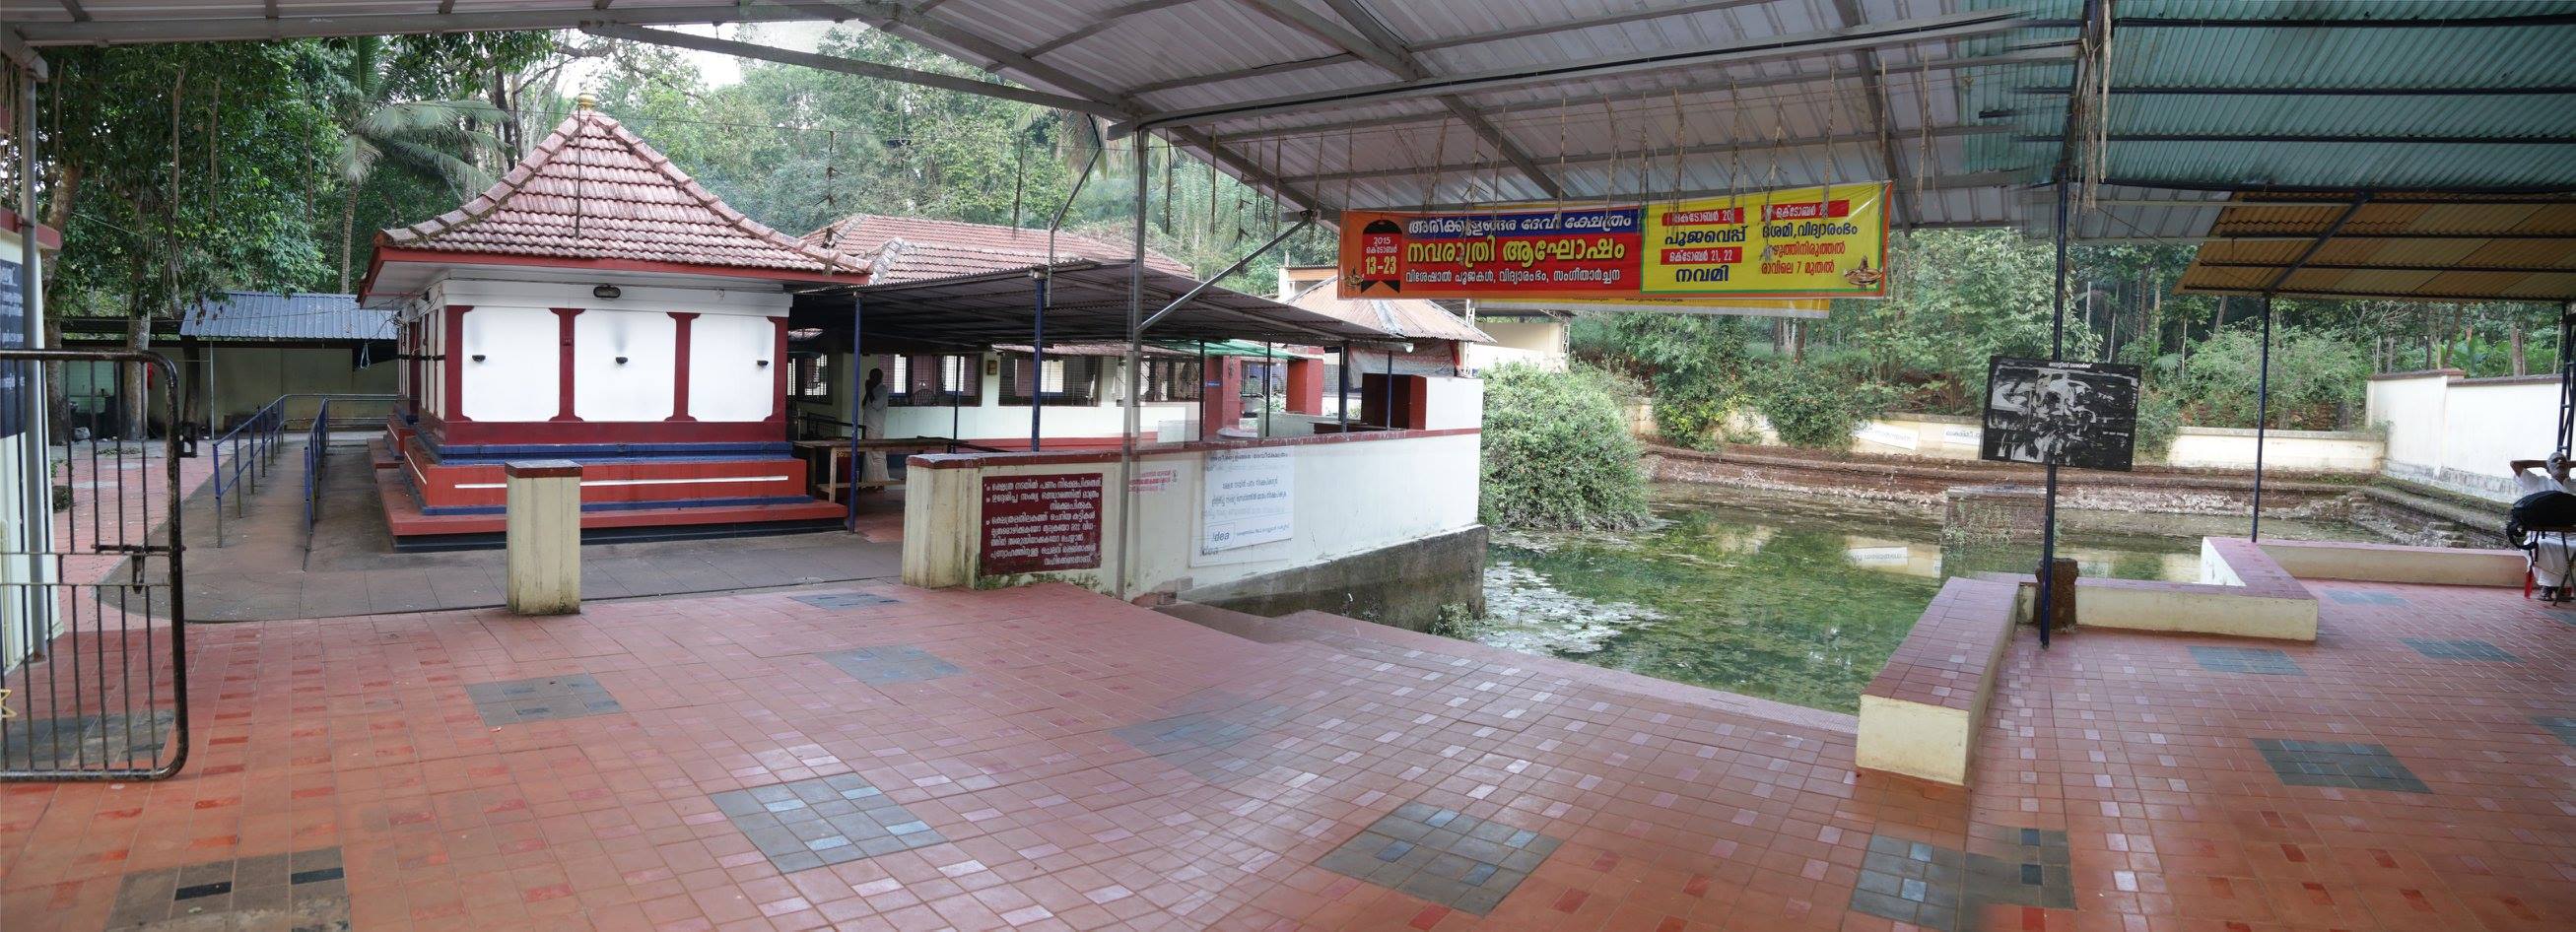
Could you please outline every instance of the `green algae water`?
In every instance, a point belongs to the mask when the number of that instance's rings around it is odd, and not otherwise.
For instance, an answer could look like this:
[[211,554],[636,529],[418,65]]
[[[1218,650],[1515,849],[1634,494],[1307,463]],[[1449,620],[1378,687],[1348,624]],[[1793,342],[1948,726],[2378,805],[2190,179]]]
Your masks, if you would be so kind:
[[[1901,508],[1892,516],[1868,503],[1799,498],[1757,499],[1702,488],[1658,487],[1654,521],[1641,530],[1611,534],[1495,533],[1488,555],[1485,618],[1453,625],[1447,633],[1491,645],[1831,711],[1856,712],[1858,696],[1939,589],[1946,575],[1937,519]],[[2067,513],[2059,553],[2078,559],[2084,576],[2190,581],[2197,578],[2201,535],[2243,535],[2242,519],[2156,515]],[[2356,527],[2266,517],[2266,535],[2311,539],[2376,540]]]

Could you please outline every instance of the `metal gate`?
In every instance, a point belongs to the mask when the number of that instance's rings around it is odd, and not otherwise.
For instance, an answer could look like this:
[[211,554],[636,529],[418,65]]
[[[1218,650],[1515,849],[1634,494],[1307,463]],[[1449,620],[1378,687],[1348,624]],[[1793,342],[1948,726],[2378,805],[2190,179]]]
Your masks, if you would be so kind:
[[[153,780],[177,774],[186,757],[188,717],[182,563],[182,460],[193,452],[183,445],[176,371],[168,360],[150,353],[0,350],[0,488],[9,498],[0,508],[0,630],[0,781]],[[46,384],[108,394],[137,378],[143,387],[145,431],[159,431],[160,440],[46,439]],[[51,408],[96,411],[99,398],[84,397]],[[78,369],[85,378],[58,378]]]

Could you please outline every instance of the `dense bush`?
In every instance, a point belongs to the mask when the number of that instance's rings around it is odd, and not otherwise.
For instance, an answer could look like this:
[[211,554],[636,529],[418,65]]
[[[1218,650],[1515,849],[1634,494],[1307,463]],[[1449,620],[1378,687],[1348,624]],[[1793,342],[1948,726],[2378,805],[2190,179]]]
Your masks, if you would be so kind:
[[1513,363],[1485,373],[1481,503],[1482,520],[1494,526],[1559,529],[1615,529],[1635,526],[1646,515],[1646,497],[1638,445],[1625,428],[1613,377],[1583,365],[1562,374]]
[[1751,383],[1752,405],[1769,423],[1782,442],[1792,446],[1834,450],[1848,449],[1855,429],[1871,417],[1883,411],[1890,394],[1884,387],[1865,381],[1865,374],[1853,367],[1823,363],[1781,363],[1757,371]]
[[[2273,428],[2331,430],[2346,426],[2349,412],[2358,410],[2372,366],[2364,348],[2330,333],[2284,324],[2275,326],[2269,389]],[[2261,331],[2249,323],[2230,327],[2204,341],[2192,352],[2187,367],[2161,380],[2181,398],[2182,422],[2202,426],[2240,428],[2256,427]]]
[[2169,452],[2182,425],[2180,405],[2170,392],[2150,387],[2139,400],[2134,437],[2134,461],[2140,463],[2162,463]]
[[1727,417],[1741,402],[1739,391],[1749,356],[1743,335],[1733,318],[1659,313],[1595,315],[1578,319],[1572,335],[1575,352],[1584,358],[1598,360],[1615,371],[1647,382],[1652,387],[1652,411],[1658,433],[1665,441],[1701,450],[1717,446]]

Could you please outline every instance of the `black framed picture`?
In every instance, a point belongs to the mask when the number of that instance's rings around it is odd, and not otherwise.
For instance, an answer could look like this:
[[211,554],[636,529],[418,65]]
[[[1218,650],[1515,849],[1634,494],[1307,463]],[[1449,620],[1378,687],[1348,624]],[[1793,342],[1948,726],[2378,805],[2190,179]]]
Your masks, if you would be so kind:
[[2124,471],[2132,469],[2141,374],[2138,366],[2107,363],[2021,359],[1997,356],[1990,359],[1989,382],[1981,440],[1981,459]]

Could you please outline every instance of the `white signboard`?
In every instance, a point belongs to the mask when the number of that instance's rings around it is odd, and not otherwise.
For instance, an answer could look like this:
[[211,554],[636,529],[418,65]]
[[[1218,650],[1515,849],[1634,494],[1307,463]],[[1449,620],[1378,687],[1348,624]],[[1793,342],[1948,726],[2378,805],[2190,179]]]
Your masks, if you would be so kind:
[[1293,530],[1293,453],[1286,449],[1215,450],[1205,454],[1203,469],[1204,501],[1200,553],[1212,554],[1262,543],[1289,539]]
[[1870,420],[1854,431],[1855,438],[1907,450],[1915,450],[1918,446],[1918,435],[1916,431]]
[[1943,427],[1942,441],[1945,446],[1972,449],[1980,448],[1982,433],[1978,427],[1954,426]]

